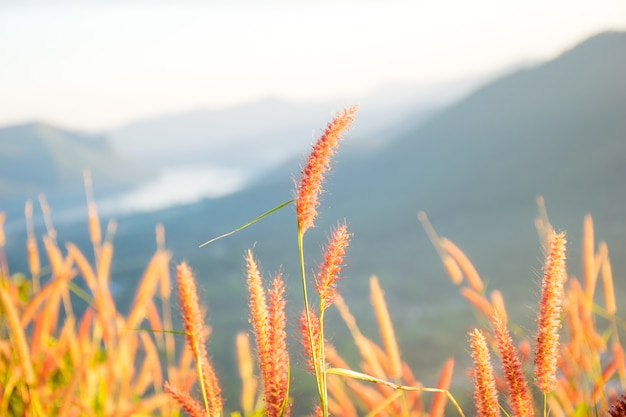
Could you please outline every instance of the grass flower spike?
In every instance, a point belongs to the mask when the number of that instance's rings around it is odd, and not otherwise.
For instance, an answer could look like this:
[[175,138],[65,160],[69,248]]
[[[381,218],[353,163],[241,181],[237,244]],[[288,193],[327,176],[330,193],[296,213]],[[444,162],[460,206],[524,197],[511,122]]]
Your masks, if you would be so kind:
[[[301,329],[308,334],[308,347],[305,347],[313,363],[323,417],[328,417],[326,377],[324,367],[324,350],[319,339],[323,337],[323,310],[327,307],[334,297],[334,290],[332,286],[336,280],[337,267],[341,261],[338,256],[347,243],[347,239],[338,235],[337,247],[332,249],[332,243],[328,250],[336,252],[326,259],[328,274],[323,271],[318,279],[317,289],[321,296],[320,305],[320,317],[314,325],[307,293],[307,284],[304,259],[303,238],[306,231],[314,225],[319,199],[325,174],[330,170],[330,161],[335,152],[343,131],[350,127],[354,120],[354,115],[359,107],[353,106],[338,114],[327,126],[322,135],[314,145],[301,172],[301,178],[296,187],[295,199],[297,220],[297,233],[304,313]],[[320,337],[315,336],[314,331],[317,327]]]
[[565,266],[565,251],[566,241],[564,233],[553,234],[549,246],[545,264],[538,318],[537,317],[538,328],[536,338],[535,359],[534,359],[536,383],[543,394],[555,391],[557,383],[556,374],[559,345],[559,337],[558,332],[561,325],[561,313],[564,294]]
[[250,250],[246,257],[249,292],[250,296],[250,318],[256,338],[257,353],[263,388],[265,404],[265,415],[269,417],[289,416],[288,391],[289,359],[286,345],[284,285],[280,274],[277,274],[273,281],[272,288],[268,291],[267,298],[263,288],[261,274]]
[[316,278],[316,290],[320,298],[320,311],[324,311],[328,307],[333,304],[336,296],[336,290],[335,285],[339,278],[346,247],[348,245],[350,236],[347,232],[347,228],[346,224],[342,224],[334,230],[325,251],[324,260],[321,266],[318,274]]
[[[310,320],[307,320],[307,314],[304,310],[301,315],[299,324],[300,324],[301,343],[306,357],[307,370],[313,374],[318,373],[316,364],[318,361],[321,346],[320,335],[320,327],[319,320],[315,312],[311,311],[309,313]],[[310,339],[311,333],[313,336],[313,346],[311,346]],[[309,326],[309,321],[310,323],[310,329]]]
[[180,390],[172,386],[167,382],[165,382],[164,389],[181,407],[190,417],[204,417],[207,415],[205,409],[192,397],[186,392]]
[[489,352],[485,338],[481,331],[476,329],[470,333],[470,342],[471,354],[474,366],[473,370],[474,388],[474,400],[477,417],[498,417],[501,415],[497,396],[497,391]]
[[512,411],[512,415],[519,417],[530,417],[534,416],[533,405],[529,389],[523,374],[519,357],[508,330],[496,312],[493,317],[494,333],[497,341],[498,349],[501,358],[502,368],[507,389],[508,398]]
[[296,190],[296,207],[299,233],[304,234],[306,230],[314,225],[314,220],[317,214],[317,208],[319,204],[319,195],[322,190],[322,184],[326,173],[330,168],[330,160],[338,146],[338,142],[341,138],[342,132],[350,127],[354,120],[354,115],[359,107],[353,106],[338,114],[327,126],[322,135],[314,145],[304,167],[301,172],[301,178]]
[[[184,329],[187,343],[194,355],[204,404],[207,416],[214,417],[220,416],[222,412],[222,400],[216,374],[208,358],[205,342],[208,332],[201,315],[195,283],[191,270],[185,262],[177,266],[177,281]],[[192,406],[188,399],[175,394],[176,390],[171,388],[167,389],[183,408]]]
[[289,357],[287,349],[285,328],[286,324],[285,305],[286,303],[284,297],[285,288],[280,274],[277,274],[273,281],[272,287],[269,291],[269,313],[270,345],[272,349],[270,357],[270,362],[264,380],[264,386],[266,405],[266,416],[286,417],[289,416],[290,406],[288,399],[289,394],[288,390],[289,386]]

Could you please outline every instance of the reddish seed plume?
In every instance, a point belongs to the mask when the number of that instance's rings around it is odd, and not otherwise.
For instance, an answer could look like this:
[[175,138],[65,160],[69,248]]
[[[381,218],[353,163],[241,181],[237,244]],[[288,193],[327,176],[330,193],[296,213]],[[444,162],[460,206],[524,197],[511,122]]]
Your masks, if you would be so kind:
[[268,357],[270,363],[262,364],[265,369],[263,382],[264,386],[266,410],[266,416],[270,417],[289,416],[289,405],[287,399],[289,357],[287,352],[285,327],[286,323],[284,294],[285,290],[281,275],[277,274],[273,282],[273,285],[269,292],[269,321],[268,325],[269,335],[268,335],[270,350]]
[[190,269],[186,263],[181,263],[177,268],[177,282],[184,330],[187,343],[194,352],[198,349],[204,350],[204,344],[201,343],[204,324],[200,310],[195,283]]
[[470,335],[471,356],[473,361],[474,369],[473,375],[474,383],[474,401],[476,409],[476,417],[498,417],[501,415],[497,396],[497,391],[490,356],[485,337],[479,330],[475,329]]
[[512,415],[519,417],[532,417],[534,414],[529,388],[523,374],[518,354],[507,328],[496,312],[493,317],[494,332],[497,341],[498,349],[501,359],[502,368],[506,385],[509,402],[512,410]]
[[538,326],[536,341],[534,364],[536,383],[543,394],[551,392],[557,387],[556,374],[559,345],[559,336],[558,332],[561,326],[561,315],[564,292],[563,284],[565,279],[565,261],[566,241],[564,233],[552,234],[544,267],[541,299],[539,305],[539,313],[537,318]]
[[307,370],[311,373],[315,374],[314,362],[316,357],[319,357],[320,349],[320,333],[319,320],[316,314],[312,311],[310,311],[310,319],[312,331],[313,341],[315,352],[315,356],[311,349],[311,344],[309,340],[309,330],[307,320],[306,312],[304,309],[299,319],[300,328],[301,342],[305,356]]
[[257,355],[260,363],[269,363],[268,357],[270,348],[269,339],[269,328],[268,330],[269,315],[266,296],[263,289],[261,274],[251,251],[249,250],[246,257],[247,273],[247,281],[249,296],[250,319],[255,336]]
[[623,395],[617,400],[613,403],[608,412],[611,417],[626,417],[626,394],[624,395]]
[[319,194],[321,193],[323,180],[326,173],[330,168],[330,160],[334,153],[340,139],[343,131],[349,128],[353,122],[358,106],[353,106],[338,114],[327,126],[322,135],[314,145],[304,167],[301,172],[301,176],[300,181],[297,185],[296,196],[296,208],[298,224],[298,229],[301,234],[314,225],[314,220],[317,214],[317,208],[319,204]]
[[178,389],[172,386],[167,382],[165,382],[164,390],[171,396],[190,417],[206,417],[206,413],[202,406],[193,398],[189,394]]
[[210,408],[211,417],[218,417],[222,415],[223,401],[221,395],[221,391],[215,371],[207,356],[202,365],[204,379],[203,384],[208,397]]
[[248,251],[246,258],[249,295],[250,318],[255,336],[259,366],[263,385],[266,415],[272,417],[289,415],[288,405],[285,401],[287,396],[288,355],[286,346],[284,285],[280,273],[276,276],[267,297],[264,291],[261,274],[251,251]]
[[318,274],[316,278],[316,290],[320,297],[320,310],[322,311],[332,305],[336,296],[336,282],[338,281],[346,248],[349,242],[350,236],[347,232],[347,228],[346,224],[342,224],[334,230],[325,251],[324,260],[321,266]]
[[195,282],[191,270],[186,263],[182,262],[177,268],[177,281],[179,296],[179,301],[181,305],[183,324],[186,340],[189,347],[193,352],[195,359],[199,364],[202,371],[203,381],[200,381],[207,395],[211,417],[217,416],[221,415],[223,402],[221,396],[221,390],[215,372],[206,352],[205,342],[208,335],[208,330],[205,325],[200,310]]

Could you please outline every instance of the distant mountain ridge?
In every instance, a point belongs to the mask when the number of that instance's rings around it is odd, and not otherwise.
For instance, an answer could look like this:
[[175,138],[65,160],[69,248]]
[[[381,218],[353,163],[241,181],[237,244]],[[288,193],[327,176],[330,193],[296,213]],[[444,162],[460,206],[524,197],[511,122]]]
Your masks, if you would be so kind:
[[[324,101],[296,102],[272,98],[268,98],[227,108],[201,109],[137,121],[110,132],[111,138],[117,149],[126,154],[153,166],[192,164],[205,164],[230,168],[254,168],[272,166],[305,151],[318,132],[313,126],[322,126],[333,113],[344,107],[356,103],[338,99]],[[410,117],[414,120],[422,119],[436,110],[468,92],[486,77],[474,77],[454,82],[433,85],[393,84],[382,86],[358,102],[362,107],[358,130],[359,139],[377,139],[364,136],[376,136],[378,130],[400,124]]]
[[136,163],[117,154],[113,149],[110,142],[104,136],[83,134],[62,129],[43,123],[30,123],[0,128],[0,194],[6,197],[22,198],[40,193],[80,193],[82,189],[83,171],[86,167],[90,170],[99,190],[105,192],[129,187],[135,185],[151,176],[150,171]]
[[377,159],[378,163],[396,167],[393,173],[400,186],[410,180],[425,178],[431,187],[421,199],[423,205],[427,201],[439,201],[435,211],[445,210],[442,205],[452,206],[480,202],[485,206],[502,203],[505,196],[516,203],[531,200],[539,192],[557,198],[592,187],[592,180],[602,179],[597,188],[602,188],[613,174],[626,174],[626,165],[619,163],[619,159],[626,156],[626,76],[626,33],[612,32],[598,35],[583,42],[554,60],[535,68],[519,71],[489,84],[416,129],[403,140],[395,141]]

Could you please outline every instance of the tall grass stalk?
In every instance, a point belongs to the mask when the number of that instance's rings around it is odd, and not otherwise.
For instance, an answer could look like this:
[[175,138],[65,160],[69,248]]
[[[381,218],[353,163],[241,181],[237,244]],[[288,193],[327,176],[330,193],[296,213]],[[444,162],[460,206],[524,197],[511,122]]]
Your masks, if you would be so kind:
[[[318,394],[323,417],[328,417],[328,408],[324,351],[323,310],[320,308],[320,340],[316,343],[313,334],[305,268],[304,249],[303,239],[306,231],[313,226],[317,213],[317,209],[325,175],[330,169],[330,162],[344,131],[350,127],[354,120],[354,115],[359,107],[354,106],[345,110],[337,115],[327,126],[323,133],[314,145],[310,154],[301,172],[301,177],[296,189],[297,237],[302,290],[310,346]],[[320,346],[318,351],[315,347]]]

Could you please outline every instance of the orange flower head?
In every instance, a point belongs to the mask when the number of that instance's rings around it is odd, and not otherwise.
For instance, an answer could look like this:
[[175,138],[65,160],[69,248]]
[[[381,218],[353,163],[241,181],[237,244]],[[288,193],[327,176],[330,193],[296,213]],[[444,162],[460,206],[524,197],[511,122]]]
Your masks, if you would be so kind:
[[205,327],[203,318],[200,310],[196,287],[192,272],[188,265],[184,262],[177,266],[177,283],[185,336],[189,347],[199,356],[206,356],[206,351],[204,343]]
[[[195,282],[192,272],[188,265],[183,262],[177,266],[177,281],[179,297],[182,313],[183,326],[187,343],[195,358],[199,372],[200,380],[207,413],[212,417],[221,416],[223,401],[221,395],[221,391],[216,374],[207,354],[205,343],[210,330],[205,326],[200,310]],[[185,403],[190,404],[188,400],[177,395],[175,390],[169,390],[170,394],[185,408]]]
[[523,373],[518,353],[513,343],[512,339],[506,326],[496,312],[493,317],[494,333],[497,341],[498,351],[500,355],[502,368],[506,385],[509,403],[512,409],[512,415],[519,417],[534,417],[534,412],[529,389]]
[[470,335],[471,356],[473,361],[474,367],[473,377],[474,381],[474,401],[476,409],[476,415],[479,417],[498,417],[501,415],[497,396],[497,389],[489,352],[485,337],[479,330],[475,329]]
[[286,342],[286,334],[285,330],[286,322],[284,293],[285,288],[280,274],[277,274],[274,279],[272,287],[268,292],[269,304],[269,321],[268,325],[269,331],[269,341],[270,351],[268,357],[269,360],[267,364],[263,364],[264,370],[264,376],[263,381],[265,394],[266,414],[268,417],[289,416],[288,389],[289,359]]
[[314,145],[302,170],[300,181],[297,185],[296,194],[296,208],[299,232],[303,235],[306,230],[314,225],[314,220],[317,214],[317,208],[319,204],[319,194],[321,193],[323,180],[326,173],[330,168],[330,160],[334,153],[342,136],[342,132],[350,127],[354,120],[354,115],[359,106],[353,106],[340,113],[329,123],[321,136]]
[[265,413],[268,417],[289,416],[289,409],[287,401],[288,373],[289,360],[287,351],[285,326],[286,322],[285,312],[284,285],[280,274],[276,275],[272,287],[266,295],[263,287],[261,274],[251,251],[248,251],[246,258],[249,294],[250,318],[255,335],[258,359],[265,400]]
[[192,397],[187,393],[180,390],[175,387],[171,386],[168,382],[165,382],[164,391],[169,394],[190,417],[206,417],[206,413],[202,406]]
[[559,336],[558,332],[561,325],[561,314],[564,295],[565,267],[565,250],[566,241],[564,232],[557,234],[552,234],[544,267],[544,275],[542,285],[542,291],[537,320],[538,326],[536,338],[535,359],[534,359],[536,383],[543,394],[555,391],[557,384],[556,373],[559,350]]
[[307,314],[306,310],[303,310],[299,322],[300,326],[301,342],[305,355],[307,370],[313,374],[315,374],[315,368],[314,364],[320,354],[320,329],[319,320],[316,314],[312,311],[309,312],[313,339],[313,348],[315,352],[312,351],[309,336],[309,329],[307,321]]
[[345,223],[335,229],[330,239],[327,247],[325,251],[324,260],[320,267],[319,273],[316,278],[316,290],[320,297],[320,311],[323,311],[330,306],[334,302],[336,295],[336,282],[338,281],[346,248],[349,242],[350,236],[347,232],[347,227]]

